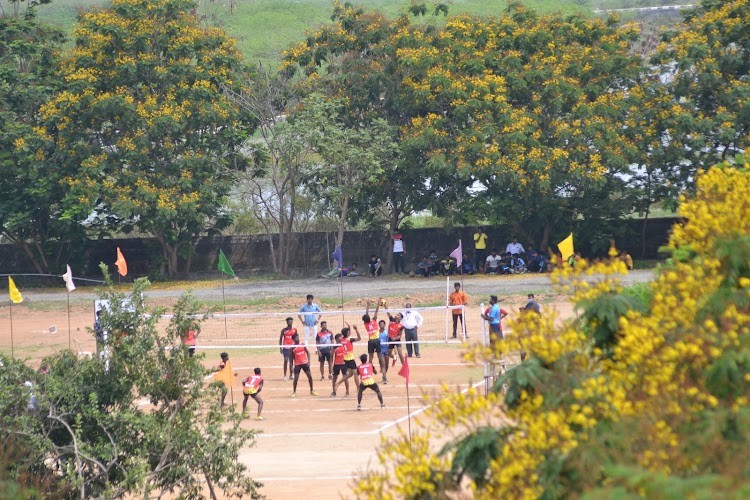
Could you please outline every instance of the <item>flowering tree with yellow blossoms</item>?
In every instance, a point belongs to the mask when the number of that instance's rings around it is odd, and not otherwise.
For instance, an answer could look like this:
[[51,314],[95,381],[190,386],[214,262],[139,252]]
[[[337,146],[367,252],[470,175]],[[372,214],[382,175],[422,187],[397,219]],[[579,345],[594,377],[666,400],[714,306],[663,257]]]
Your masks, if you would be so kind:
[[582,262],[556,271],[551,279],[561,292],[569,293],[579,312],[577,319],[560,321],[553,311],[523,315],[511,322],[509,335],[492,350],[475,346],[466,357],[477,362],[491,361],[523,349],[526,359],[503,375],[489,395],[473,389],[463,394],[446,388],[425,417],[411,444],[406,436],[385,440],[380,455],[382,468],[359,480],[355,490],[361,498],[444,498],[458,491],[470,491],[476,498],[646,497],[657,498],[743,498],[750,494],[748,438],[750,434],[750,170],[748,162],[738,159],[739,169],[725,163],[698,174],[695,194],[681,199],[680,214],[686,222],[674,227],[669,246],[673,257],[659,268],[652,284],[626,289],[620,279],[627,271],[622,261]]
[[222,207],[231,185],[231,171],[245,165],[240,148],[253,126],[249,116],[232,105],[218,92],[221,85],[234,88],[233,72],[242,68],[240,55],[233,41],[219,28],[198,26],[192,0],[114,0],[111,9],[99,9],[83,14],[74,30],[75,46],[63,69],[67,87],[40,111],[48,126],[41,133],[56,143],[56,155],[49,160],[63,170],[68,188],[65,217],[75,220],[103,221],[108,231],[127,232],[135,228],[158,239],[170,276],[176,275],[181,256],[188,271],[196,237],[227,227],[229,219]]

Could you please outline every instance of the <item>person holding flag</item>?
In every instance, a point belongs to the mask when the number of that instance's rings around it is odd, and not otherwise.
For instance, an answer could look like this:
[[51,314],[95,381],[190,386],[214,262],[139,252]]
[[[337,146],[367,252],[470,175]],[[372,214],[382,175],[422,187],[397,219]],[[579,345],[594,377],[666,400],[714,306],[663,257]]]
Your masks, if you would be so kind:
[[377,372],[372,364],[368,360],[368,355],[363,353],[360,357],[361,364],[357,368],[360,381],[358,388],[357,405],[357,410],[361,410],[361,402],[364,390],[369,388],[376,393],[382,409],[385,409],[383,397],[378,385],[375,381],[374,376]]
[[[214,380],[217,381],[224,383],[223,384],[220,400],[220,404],[222,408],[225,406],[225,399],[228,392],[232,390],[234,383],[234,375],[228,353],[222,352],[220,355],[220,361],[216,372],[214,375]],[[232,398],[232,404],[233,402],[233,396]]]

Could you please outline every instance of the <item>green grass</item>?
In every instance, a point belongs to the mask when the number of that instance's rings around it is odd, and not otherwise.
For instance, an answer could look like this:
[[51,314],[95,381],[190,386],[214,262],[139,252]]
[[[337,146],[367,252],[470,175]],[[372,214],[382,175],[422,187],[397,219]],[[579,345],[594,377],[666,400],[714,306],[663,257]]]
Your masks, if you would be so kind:
[[[224,27],[230,35],[238,39],[239,47],[249,62],[258,62],[274,67],[280,63],[282,51],[291,45],[305,38],[305,33],[329,22],[333,7],[332,0],[238,0],[235,14],[229,14],[227,0],[219,0],[215,2],[199,2],[206,16]],[[54,0],[51,4],[38,7],[39,17],[45,21],[60,26],[70,35],[79,9],[88,9],[95,6],[107,6],[111,4],[110,0]],[[496,16],[503,13],[509,2],[505,0],[452,0],[449,4],[449,15],[464,13],[480,16]],[[528,0],[525,5],[541,12],[591,12],[585,0]],[[409,0],[375,0],[361,1],[353,0],[355,4],[367,5],[367,8],[380,10],[391,18],[406,12]],[[429,15],[414,21],[426,23],[444,23],[443,16],[436,17]]]

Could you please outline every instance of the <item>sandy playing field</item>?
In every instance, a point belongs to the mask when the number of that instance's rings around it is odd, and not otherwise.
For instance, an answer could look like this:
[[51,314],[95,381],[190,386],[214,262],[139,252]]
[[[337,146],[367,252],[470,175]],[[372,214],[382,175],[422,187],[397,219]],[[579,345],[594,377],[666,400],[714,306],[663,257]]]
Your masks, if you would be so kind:
[[[460,358],[464,348],[459,341],[437,342],[443,333],[441,325],[421,348],[421,358],[410,358],[411,377],[409,405],[404,380],[397,375],[398,363],[389,374],[389,383],[381,386],[387,408],[382,410],[373,391],[365,391],[362,411],[356,411],[356,389],[351,387],[351,397],[345,398],[342,386],[336,398],[331,397],[330,380],[321,381],[317,360],[313,360],[312,375],[318,396],[310,396],[306,378],[300,379],[296,398],[291,398],[291,382],[282,380],[282,359],[277,349],[251,349],[232,347],[241,344],[207,333],[200,339],[207,367],[217,365],[220,349],[229,352],[237,377],[237,387],[229,397],[239,409],[242,399],[239,383],[255,367],[261,367],[266,382],[263,392],[265,421],[245,420],[245,425],[260,432],[254,447],[244,450],[240,458],[248,464],[252,476],[264,484],[262,492],[270,498],[289,498],[304,495],[306,499],[350,497],[352,483],[370,464],[377,465],[377,448],[383,436],[393,436],[406,431],[408,415],[418,419],[425,409],[423,394],[436,395],[444,383],[463,391],[472,384],[483,384],[483,366],[467,366]],[[75,290],[69,309],[66,292],[57,290],[29,290],[24,292],[25,302],[10,309],[7,299],[0,311],[0,352],[14,356],[26,359],[32,366],[38,366],[44,356],[69,346],[75,351],[93,351],[95,344],[90,330],[93,320],[94,290]],[[304,302],[305,293],[312,293],[335,309],[331,302],[343,297],[342,309],[363,312],[365,298],[387,297],[391,308],[402,307],[406,300],[417,306],[445,303],[446,280],[400,277],[347,280],[340,289],[335,281],[317,280],[229,283],[224,292],[229,301],[247,298],[268,298],[270,305],[230,306],[229,311],[294,311]],[[556,310],[564,317],[573,314],[572,308],[565,298],[555,295],[546,276],[526,275],[505,277],[468,277],[463,284],[471,300],[467,312],[468,342],[480,342],[482,326],[478,313],[479,302],[486,302],[490,293],[499,295],[501,305],[513,314],[525,303],[525,293],[534,292],[544,311]],[[202,288],[196,284],[177,289],[148,291],[146,298],[149,305],[169,306],[189,286],[200,300],[216,300],[222,293],[219,287]],[[271,333],[242,330],[243,336],[273,338],[284,324],[278,320]],[[627,282],[647,281],[651,272],[636,272],[628,276]],[[357,356],[366,351],[366,340],[354,345]],[[248,408],[253,416],[256,404],[250,399]]]

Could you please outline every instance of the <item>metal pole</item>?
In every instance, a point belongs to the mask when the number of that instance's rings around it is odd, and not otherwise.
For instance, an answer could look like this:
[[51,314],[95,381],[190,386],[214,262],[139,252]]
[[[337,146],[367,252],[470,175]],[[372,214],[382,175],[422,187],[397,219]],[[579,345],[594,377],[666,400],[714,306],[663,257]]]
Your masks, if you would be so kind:
[[407,406],[407,410],[408,414],[407,415],[408,429],[410,448],[412,444],[411,416],[410,404],[409,389],[409,383],[407,379],[406,384]]
[[225,338],[228,338],[227,320],[226,313],[225,286],[224,288],[224,274],[222,271],[222,296],[223,306],[224,318],[225,334]]

